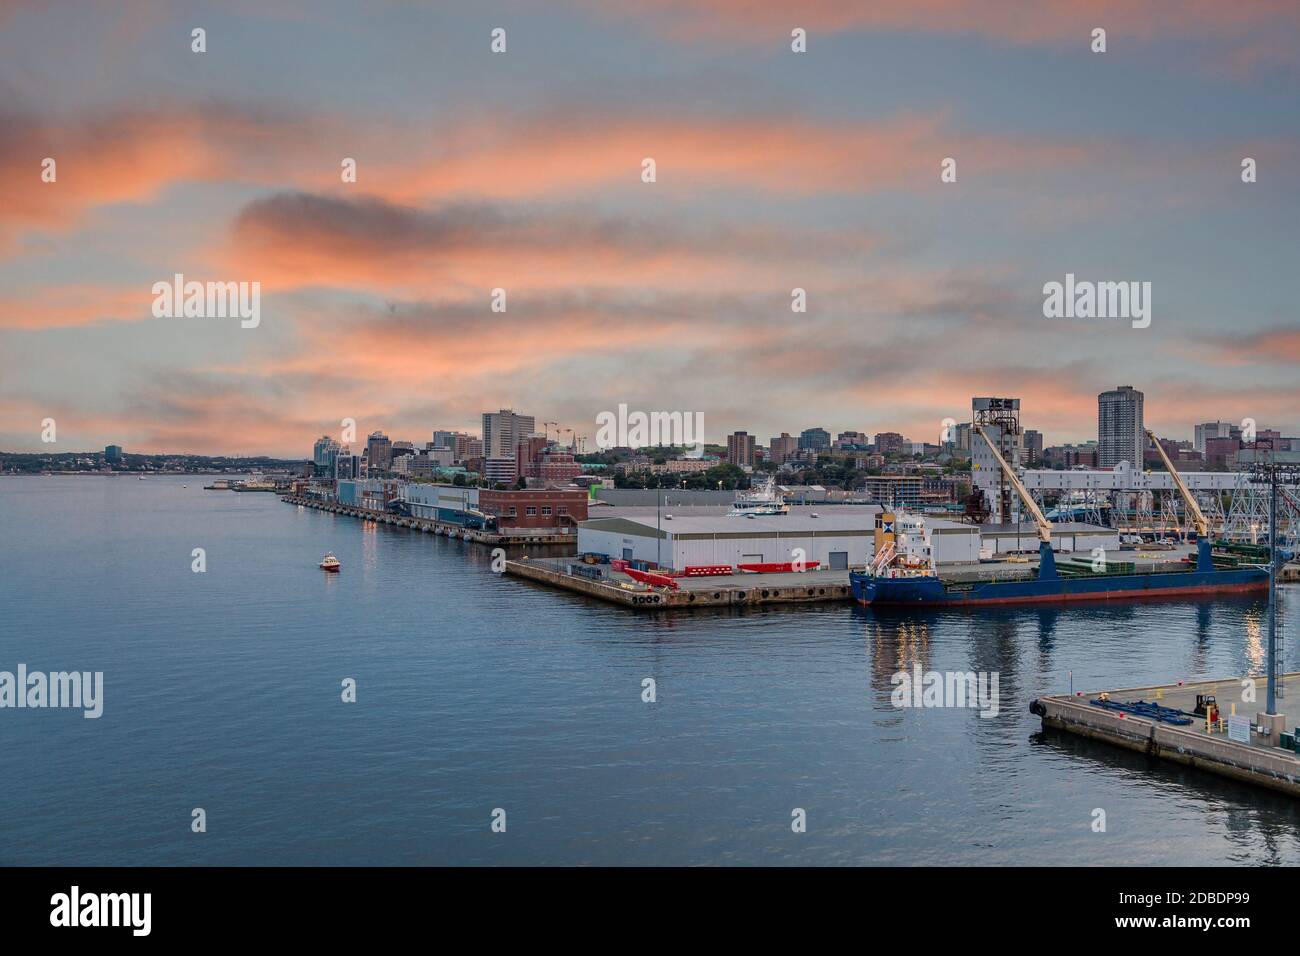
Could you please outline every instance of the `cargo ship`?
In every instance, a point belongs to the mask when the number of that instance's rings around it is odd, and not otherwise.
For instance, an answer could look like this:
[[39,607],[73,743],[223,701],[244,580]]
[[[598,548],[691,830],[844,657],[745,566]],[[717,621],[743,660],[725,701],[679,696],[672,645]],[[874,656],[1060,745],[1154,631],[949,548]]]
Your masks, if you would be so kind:
[[[1091,562],[1064,561],[1059,567],[1051,542],[1052,525],[991,441],[992,453],[1038,526],[1039,564],[1010,580],[964,580],[953,574],[947,580],[909,545],[906,534],[896,535],[894,515],[883,515],[878,525],[876,556],[864,571],[850,572],[852,598],[863,605],[919,605],[972,606],[1002,604],[1044,604],[1082,601],[1235,594],[1267,591],[1270,573],[1266,567],[1238,563],[1235,557],[1227,556],[1216,566],[1208,523],[1190,491],[1156,442],[1197,530],[1197,551],[1194,564],[1139,570],[1137,566],[1103,561],[1094,569]],[[985,438],[980,426],[973,426],[972,433]]]

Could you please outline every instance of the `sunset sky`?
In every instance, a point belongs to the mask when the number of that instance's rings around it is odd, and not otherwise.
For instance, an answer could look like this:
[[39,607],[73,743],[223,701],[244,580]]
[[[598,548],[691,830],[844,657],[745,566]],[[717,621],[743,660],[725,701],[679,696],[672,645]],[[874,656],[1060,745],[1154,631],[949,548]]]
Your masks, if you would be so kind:
[[[1020,396],[1023,421],[1056,443],[1096,438],[1096,393],[1123,383],[1145,391],[1148,425],[1181,440],[1197,421],[1245,418],[1300,434],[1300,239],[1300,5],[1291,0],[1000,3],[989,0],[810,0],[786,4],[734,0],[409,3],[28,3],[0,0],[0,451],[93,450],[111,442],[132,450],[309,456],[315,436],[338,433],[341,418],[422,444],[436,427],[478,430],[480,412],[509,406],[592,437],[602,409],[703,411],[709,442],[744,427],[760,439],[817,425],[936,440],[943,417],[968,420],[972,394]],[[1043,285],[1069,273],[1088,280],[1152,282],[1152,322],[1043,318]],[[245,330],[235,318],[153,318],[151,286],[178,273],[191,280],[261,282],[261,326]],[[42,418],[57,420],[58,445],[40,443]],[[807,289],[808,313],[790,311],[792,288]],[[508,312],[490,311],[492,288],[507,289]],[[1107,52],[1090,52],[1092,28],[1107,29]],[[939,181],[943,158],[956,158],[957,183]],[[1242,158],[1257,160],[1258,182],[1241,182]],[[357,183],[340,181],[343,158],[357,159]],[[207,30],[207,53],[191,52],[192,28]],[[506,29],[507,53],[490,52],[494,27]],[[808,52],[791,52],[793,28],[807,30]],[[643,158],[656,160],[657,182],[641,182]],[[57,181],[41,181],[44,158],[57,160]]]

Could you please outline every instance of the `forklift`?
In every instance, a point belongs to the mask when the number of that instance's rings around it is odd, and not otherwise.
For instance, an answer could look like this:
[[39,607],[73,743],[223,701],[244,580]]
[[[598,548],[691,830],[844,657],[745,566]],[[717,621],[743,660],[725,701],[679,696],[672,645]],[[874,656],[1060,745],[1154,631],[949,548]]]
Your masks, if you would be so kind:
[[1219,719],[1219,711],[1215,695],[1211,694],[1196,694],[1196,704],[1193,713],[1202,717],[1207,717],[1211,723],[1217,723]]

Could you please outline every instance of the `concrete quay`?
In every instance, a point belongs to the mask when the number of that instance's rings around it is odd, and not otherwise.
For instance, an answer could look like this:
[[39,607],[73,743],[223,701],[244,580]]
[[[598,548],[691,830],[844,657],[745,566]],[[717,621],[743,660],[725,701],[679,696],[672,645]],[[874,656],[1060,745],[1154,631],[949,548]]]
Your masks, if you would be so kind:
[[589,568],[598,568],[603,576],[598,580],[569,573],[568,568],[575,561],[563,558],[522,558],[506,561],[506,574],[580,594],[636,610],[655,610],[708,607],[729,607],[802,604],[852,600],[847,570],[827,570],[766,574],[739,573],[727,576],[677,578],[679,590],[648,586],[604,565],[583,565]]
[[[1031,702],[1030,711],[1041,718],[1043,726],[1102,741],[1155,757],[1300,797],[1300,755],[1278,746],[1278,729],[1292,729],[1300,720],[1300,672],[1280,677],[1282,693],[1276,705],[1286,715],[1288,700],[1297,699],[1293,716],[1274,718],[1263,724],[1268,678],[1254,676],[1256,702],[1242,703],[1243,678],[1237,678],[1106,691],[1111,702],[1126,703],[1144,701],[1181,711],[1192,719],[1192,724],[1177,726],[1148,717],[1106,709],[1089,703],[1103,693],[1098,691],[1041,697]],[[1197,694],[1214,694],[1224,722],[1228,719],[1234,701],[1237,716],[1248,718],[1252,726],[1248,743],[1230,739],[1221,729],[1207,730],[1205,717],[1192,714]],[[1267,731],[1259,732],[1258,724]]]
[[489,532],[434,520],[386,513],[301,496],[283,495],[281,501],[334,514],[339,514],[427,533],[440,535],[489,546],[510,548],[545,546],[549,549],[565,546],[576,553],[576,533],[534,533],[523,531],[509,533]]

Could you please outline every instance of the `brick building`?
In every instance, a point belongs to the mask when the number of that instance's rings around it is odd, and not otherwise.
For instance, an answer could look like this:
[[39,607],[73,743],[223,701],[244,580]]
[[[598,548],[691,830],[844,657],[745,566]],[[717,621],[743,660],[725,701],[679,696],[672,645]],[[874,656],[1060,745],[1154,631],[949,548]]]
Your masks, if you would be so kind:
[[478,494],[479,510],[496,517],[498,529],[556,529],[576,527],[577,522],[586,520],[588,516],[588,491],[579,489],[483,490]]

